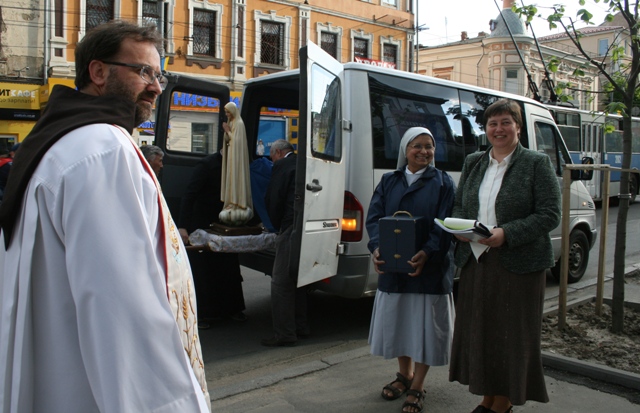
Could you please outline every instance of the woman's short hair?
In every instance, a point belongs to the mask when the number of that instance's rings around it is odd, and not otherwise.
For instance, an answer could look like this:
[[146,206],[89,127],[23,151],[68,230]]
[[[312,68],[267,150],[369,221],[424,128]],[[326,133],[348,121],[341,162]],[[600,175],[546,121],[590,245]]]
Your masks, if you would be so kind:
[[483,120],[485,128],[489,119],[494,116],[504,114],[510,114],[520,129],[523,127],[522,115],[520,105],[516,102],[512,100],[508,99],[500,99],[492,104],[485,110]]

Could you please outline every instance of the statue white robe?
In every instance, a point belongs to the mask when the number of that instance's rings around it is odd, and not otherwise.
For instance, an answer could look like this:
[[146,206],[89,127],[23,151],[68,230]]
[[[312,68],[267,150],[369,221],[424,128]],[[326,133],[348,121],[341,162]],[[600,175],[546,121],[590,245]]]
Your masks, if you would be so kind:
[[[221,189],[221,200],[225,204],[219,218],[222,222],[231,225],[241,225],[253,218],[253,204],[251,193],[250,173],[246,129],[237,107],[233,102],[229,102],[225,107],[231,114],[233,118],[229,122],[230,131],[224,134],[225,141],[222,150],[223,161],[222,166]],[[234,218],[230,216],[229,210],[236,210],[238,217]]]
[[0,410],[6,413],[208,412],[208,403],[198,382],[181,341],[181,334],[168,300],[162,225],[157,187],[153,179],[144,168],[129,137],[113,125],[96,124],[76,129],[56,142],[43,158],[30,180],[9,249],[5,253],[4,242],[0,241]]

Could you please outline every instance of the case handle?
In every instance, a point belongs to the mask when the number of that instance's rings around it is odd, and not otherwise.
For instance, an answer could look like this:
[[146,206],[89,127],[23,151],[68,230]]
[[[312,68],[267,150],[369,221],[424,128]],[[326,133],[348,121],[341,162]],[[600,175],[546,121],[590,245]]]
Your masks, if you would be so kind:
[[399,214],[405,214],[412,218],[413,217],[412,214],[407,211],[398,211],[394,213],[393,216],[394,217]]

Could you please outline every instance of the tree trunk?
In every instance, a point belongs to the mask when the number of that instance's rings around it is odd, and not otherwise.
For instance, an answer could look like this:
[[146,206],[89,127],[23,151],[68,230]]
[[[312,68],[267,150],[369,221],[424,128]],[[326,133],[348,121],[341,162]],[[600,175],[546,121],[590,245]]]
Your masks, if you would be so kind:
[[[628,171],[621,173],[620,184],[620,192],[621,196],[619,204],[616,229],[616,240],[614,258],[613,292],[612,299],[612,322],[611,331],[614,333],[621,333],[624,329],[624,297],[625,293],[624,288],[625,266],[626,240],[628,210],[629,208],[629,181],[630,175]],[[629,169],[631,164],[632,130],[632,121],[630,115],[623,116],[623,148],[622,169]],[[633,101],[629,102],[625,102],[628,108],[633,107]]]

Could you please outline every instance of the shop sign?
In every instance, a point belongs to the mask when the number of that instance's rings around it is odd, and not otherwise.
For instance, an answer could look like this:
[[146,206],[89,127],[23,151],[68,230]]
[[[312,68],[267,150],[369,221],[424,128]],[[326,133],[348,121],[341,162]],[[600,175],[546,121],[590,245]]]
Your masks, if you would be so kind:
[[[171,110],[207,112],[213,112],[217,113],[219,111],[220,103],[218,99],[212,97],[180,92],[173,92]],[[231,101],[233,101],[240,108],[240,100],[241,92],[230,92]]]
[[39,110],[39,91],[40,85],[21,84],[11,83],[0,83],[0,108],[11,109],[18,109]]
[[387,62],[359,57],[354,57],[354,61],[358,63],[367,64],[373,66],[395,69],[396,69],[396,64],[391,62]]

